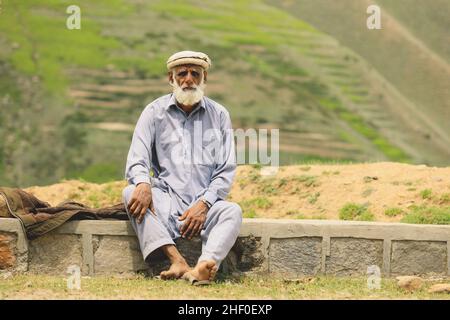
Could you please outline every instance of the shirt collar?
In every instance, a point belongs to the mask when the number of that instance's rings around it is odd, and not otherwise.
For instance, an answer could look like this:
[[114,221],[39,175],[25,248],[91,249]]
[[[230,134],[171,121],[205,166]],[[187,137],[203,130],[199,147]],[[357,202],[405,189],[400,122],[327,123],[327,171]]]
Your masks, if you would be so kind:
[[[177,106],[176,102],[175,95],[172,93],[170,97],[169,101],[166,107],[166,109],[167,109],[172,106]],[[199,105],[201,108],[206,109],[206,106],[205,99],[203,96],[199,103]]]

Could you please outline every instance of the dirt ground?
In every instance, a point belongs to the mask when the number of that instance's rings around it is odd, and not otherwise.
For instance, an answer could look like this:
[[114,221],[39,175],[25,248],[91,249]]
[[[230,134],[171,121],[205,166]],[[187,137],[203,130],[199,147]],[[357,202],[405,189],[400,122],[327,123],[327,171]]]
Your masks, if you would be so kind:
[[[288,166],[280,167],[277,173],[271,176],[260,175],[263,168],[255,166],[239,166],[228,200],[238,202],[244,210],[244,217],[269,218],[318,219],[339,219],[339,210],[348,203],[354,203],[366,206],[374,216],[375,221],[398,222],[412,205],[450,207],[450,167],[442,168],[386,162],[378,163],[344,164],[332,164],[328,165],[318,164]],[[92,207],[101,207],[121,202],[121,191],[126,184],[125,180],[103,184],[96,184],[72,180],[44,187],[32,187],[25,189],[41,199],[54,205],[66,199],[71,199],[83,202]],[[402,213],[392,216],[385,215],[386,209],[399,208]]]

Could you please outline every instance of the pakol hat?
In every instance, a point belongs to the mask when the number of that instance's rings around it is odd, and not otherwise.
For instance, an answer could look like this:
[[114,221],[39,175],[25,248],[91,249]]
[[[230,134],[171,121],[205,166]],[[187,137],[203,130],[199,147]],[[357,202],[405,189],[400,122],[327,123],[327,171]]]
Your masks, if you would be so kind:
[[168,71],[175,67],[181,65],[192,64],[201,66],[204,70],[208,70],[211,66],[211,61],[209,57],[204,53],[200,52],[188,51],[182,51],[176,53],[169,57],[167,61],[167,65]]

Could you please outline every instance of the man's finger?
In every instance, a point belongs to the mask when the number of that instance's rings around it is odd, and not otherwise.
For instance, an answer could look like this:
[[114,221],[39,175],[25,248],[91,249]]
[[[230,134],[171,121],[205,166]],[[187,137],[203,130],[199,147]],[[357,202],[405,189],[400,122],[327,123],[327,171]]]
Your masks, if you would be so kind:
[[188,217],[182,227],[182,236],[185,237],[185,234],[186,236],[188,230],[190,229],[191,219]]
[[199,225],[199,227],[196,231],[196,234],[194,235],[198,236],[200,235],[203,228],[204,224],[202,221]]
[[147,208],[143,207],[142,208],[140,211],[140,215],[142,216],[146,214]]
[[191,239],[193,233],[196,228],[197,224],[194,220],[191,224],[190,228],[186,232],[186,237],[189,239]]
[[129,211],[130,211],[133,204],[135,203],[136,199],[137,198],[132,197],[129,202],[127,207]]
[[138,217],[137,220],[138,220],[138,224],[140,224],[143,220],[145,216],[146,212],[146,209],[143,214],[142,212],[141,212]]
[[189,239],[191,239],[195,236],[197,235],[199,228],[200,230],[201,223],[199,222],[197,222],[194,227],[193,227],[189,237]]
[[136,200],[132,205],[129,210],[130,210],[130,212],[134,214],[136,211],[136,209],[139,205],[139,201]]
[[141,208],[142,208],[140,203],[137,203],[133,210],[133,216],[139,215],[139,214],[141,210]]

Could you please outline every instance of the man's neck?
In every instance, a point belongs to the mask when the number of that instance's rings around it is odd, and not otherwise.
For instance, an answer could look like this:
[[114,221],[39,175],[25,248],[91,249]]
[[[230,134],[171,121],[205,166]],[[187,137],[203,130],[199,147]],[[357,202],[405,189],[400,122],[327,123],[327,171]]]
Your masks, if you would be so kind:
[[189,115],[196,107],[200,103],[197,103],[193,105],[189,106],[181,104],[182,103],[177,102],[178,106],[185,112]]

